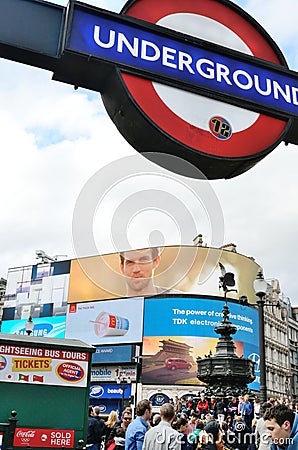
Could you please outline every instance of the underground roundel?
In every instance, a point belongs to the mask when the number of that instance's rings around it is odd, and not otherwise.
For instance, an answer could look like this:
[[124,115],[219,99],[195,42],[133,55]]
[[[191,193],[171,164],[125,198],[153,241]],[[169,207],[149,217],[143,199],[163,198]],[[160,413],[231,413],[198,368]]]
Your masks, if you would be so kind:
[[[133,147],[141,152],[166,153],[180,157],[195,165],[210,179],[221,178],[230,178],[246,171],[271,151],[281,142],[288,126],[288,121],[278,119],[241,107],[241,100],[237,106],[217,100],[215,95],[208,97],[147,79],[122,71],[115,67],[102,96],[106,109],[119,130]],[[261,27],[245,12],[230,2],[214,0],[136,0],[127,2],[121,14],[146,21],[173,30],[280,65],[288,67],[278,47]],[[180,174],[178,159],[177,167],[170,168]]]

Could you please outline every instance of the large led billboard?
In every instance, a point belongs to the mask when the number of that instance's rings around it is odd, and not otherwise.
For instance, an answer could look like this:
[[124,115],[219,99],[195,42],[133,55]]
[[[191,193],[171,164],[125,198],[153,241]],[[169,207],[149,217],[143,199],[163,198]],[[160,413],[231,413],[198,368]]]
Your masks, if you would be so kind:
[[12,268],[8,270],[6,291],[4,299],[3,317],[3,321],[10,320],[19,320],[28,319],[28,317],[37,318],[55,316],[65,316],[68,296],[69,277],[70,267],[70,260],[47,263],[42,263],[20,267]]
[[[196,376],[197,369],[196,358],[215,354],[215,349],[219,337],[213,329],[221,323],[224,301],[217,299],[188,297],[151,298],[145,299],[144,312],[144,327],[142,373],[142,382],[146,384],[195,385],[201,384]],[[236,334],[232,337],[235,343],[237,356],[253,359],[256,363],[259,357],[258,312],[254,308],[242,305],[238,303],[229,302],[230,320],[237,328]],[[252,389],[259,390],[259,379],[256,380],[248,386]]]
[[[206,247],[186,246],[170,246],[159,249],[160,255],[159,259],[152,264],[151,273],[155,290],[141,290],[133,296],[150,296],[163,293],[183,293],[199,295],[216,296],[222,295],[219,286],[219,278],[222,274],[219,261],[224,270],[234,273],[237,292],[229,292],[228,296],[232,298],[238,298],[243,295],[247,296],[250,303],[255,303],[256,299],[253,284],[259,268],[258,264],[250,258],[232,251]],[[125,268],[118,253],[89,257],[72,260],[71,264],[68,303],[75,303],[116,298],[133,297],[129,293],[129,284],[132,277],[139,275],[129,273]],[[134,259],[136,251],[125,252],[126,261]],[[145,253],[147,249],[139,250]]]
[[143,310],[144,298],[133,298],[131,299],[121,299],[86,303],[70,304],[68,308],[65,337],[72,339],[79,339],[91,345],[124,344],[138,342],[142,342],[143,322]]

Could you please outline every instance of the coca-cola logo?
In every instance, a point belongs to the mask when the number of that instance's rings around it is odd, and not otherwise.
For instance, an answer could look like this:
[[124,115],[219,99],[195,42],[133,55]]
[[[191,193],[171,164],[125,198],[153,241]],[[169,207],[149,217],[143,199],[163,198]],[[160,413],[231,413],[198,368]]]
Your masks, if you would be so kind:
[[18,432],[17,430],[16,436],[19,437],[23,438],[25,437],[34,438],[35,436],[36,430],[31,430],[25,431],[19,430]]

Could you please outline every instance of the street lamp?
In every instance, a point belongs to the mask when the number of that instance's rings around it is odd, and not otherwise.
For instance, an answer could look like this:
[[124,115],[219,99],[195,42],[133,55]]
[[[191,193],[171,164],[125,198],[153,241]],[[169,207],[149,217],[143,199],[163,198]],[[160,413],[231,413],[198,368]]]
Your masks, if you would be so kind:
[[260,362],[259,366],[260,370],[260,395],[261,405],[267,401],[267,393],[266,370],[265,345],[264,326],[264,311],[265,299],[267,288],[267,283],[264,279],[262,269],[260,269],[254,282],[254,288],[256,295],[258,298],[257,302],[259,313],[259,336],[260,358]]
[[29,334],[29,337],[32,332],[34,328],[34,324],[32,320],[32,318],[33,317],[29,316],[28,320],[25,324],[25,329],[28,336]]
[[120,417],[121,417],[124,407],[124,399],[125,391],[131,383],[131,378],[123,375],[121,375],[117,377],[117,384],[121,384],[121,392],[122,396],[121,401],[121,406]]

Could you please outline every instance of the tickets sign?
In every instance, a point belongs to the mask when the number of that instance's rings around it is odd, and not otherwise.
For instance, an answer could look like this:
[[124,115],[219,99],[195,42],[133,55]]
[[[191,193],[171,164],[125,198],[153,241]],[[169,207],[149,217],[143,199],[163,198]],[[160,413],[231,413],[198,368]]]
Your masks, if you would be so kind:
[[85,387],[87,384],[87,378],[89,354],[85,352],[30,347],[9,345],[0,345],[0,381],[20,383],[72,386]]
[[59,448],[63,447],[68,448],[74,448],[74,430],[59,430],[51,429],[29,428],[16,428],[15,432],[13,445],[19,447],[30,447],[53,448]]

